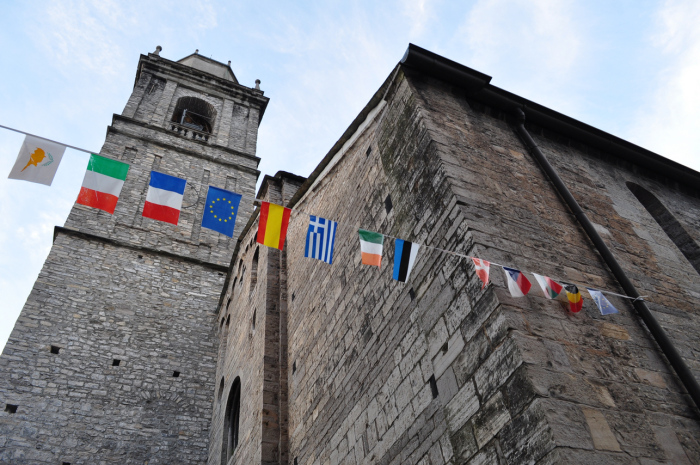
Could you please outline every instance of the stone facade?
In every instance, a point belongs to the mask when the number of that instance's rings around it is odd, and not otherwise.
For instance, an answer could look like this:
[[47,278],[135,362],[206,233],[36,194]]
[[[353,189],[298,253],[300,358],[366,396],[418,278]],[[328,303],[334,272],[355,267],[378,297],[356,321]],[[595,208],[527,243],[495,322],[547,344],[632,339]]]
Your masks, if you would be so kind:
[[[628,300],[610,296],[620,314],[602,316],[583,288],[584,310],[574,315],[562,301],[545,299],[535,284],[526,298],[511,298],[500,267],[492,264],[490,285],[483,287],[467,255],[580,284],[623,293],[602,257],[518,136],[513,115],[524,107],[530,133],[624,268],[696,377],[700,374],[699,325],[695,302],[700,266],[700,174],[487,84],[491,78],[423,50],[425,61],[409,56],[413,47],[308,179],[284,172],[265,177],[257,198],[293,208],[284,251],[257,244],[258,216],[251,201],[243,202],[234,240],[198,228],[204,190],[185,191],[185,205],[192,205],[176,228],[141,218],[140,211],[150,169],[230,188],[252,197],[258,160],[254,157],[257,124],[266,102],[258,91],[241,87],[224,67],[215,76],[178,64],[151,55],[143,58],[133,96],[109,130],[103,152],[133,164],[114,217],[76,206],[57,240],[0,361],[0,395],[9,408],[0,415],[0,457],[10,463],[101,463],[314,464],[504,464],[700,464],[700,413]],[[332,266],[303,256],[309,213],[339,221]],[[178,98],[198,95],[209,104],[218,117],[207,140],[170,121]],[[406,284],[392,280],[393,236],[423,244]],[[386,232],[382,268],[361,265],[357,228]]]
[[[114,216],[79,204],[73,208],[64,228],[57,228],[53,246],[0,359],[0,398],[8,407],[0,416],[0,462],[12,464],[176,464],[202,464],[207,458],[217,357],[216,322],[217,303],[237,237],[232,239],[200,227],[208,185],[222,186],[253,198],[259,160],[255,155],[257,128],[267,102],[261,91],[241,86],[233,79],[218,78],[192,67],[153,55],[141,56],[134,90],[122,114],[115,116],[100,154],[131,164]],[[182,212],[177,226],[141,217],[151,170],[187,179]],[[171,121],[179,97],[197,97],[215,109],[211,134]],[[250,202],[242,202],[237,216],[239,232],[254,210]]]
[[[475,93],[402,64],[288,204],[294,210],[284,253],[256,246],[254,221],[242,238],[220,306],[220,321],[240,321],[223,334],[217,377],[245,379],[240,401],[257,416],[252,432],[241,421],[242,440],[230,461],[222,460],[223,415],[214,415],[209,463],[366,464],[533,464],[576,463],[645,464],[700,462],[698,411],[627,300],[609,297],[621,314],[602,317],[584,289],[584,311],[573,315],[562,302],[545,299],[535,286],[526,298],[515,299],[507,292],[502,270],[492,265],[491,283],[484,290],[469,260],[437,250],[444,249],[603,289],[623,293],[593,245],[523,145],[504,109],[484,104]],[[528,128],[636,284],[689,366],[698,374],[697,344],[700,327],[692,301],[699,291],[693,252],[698,240],[699,201],[697,187],[534,123]],[[394,241],[386,237],[382,269],[361,265],[357,232],[358,226],[424,244],[407,284],[391,280]],[[279,437],[262,392],[266,380],[276,379],[278,358],[264,350],[271,341],[287,342],[288,438]],[[333,266],[303,256],[308,218],[306,212],[339,221]],[[277,320],[247,341],[252,315],[265,305],[267,316],[286,293],[286,334],[278,330]],[[680,242],[639,199],[635,185],[652,192],[687,234]],[[283,266],[266,267],[268,275],[256,275],[254,301],[240,272],[256,253],[281,256]],[[296,186],[282,175],[263,184],[263,192]],[[289,460],[271,453],[289,439]]]

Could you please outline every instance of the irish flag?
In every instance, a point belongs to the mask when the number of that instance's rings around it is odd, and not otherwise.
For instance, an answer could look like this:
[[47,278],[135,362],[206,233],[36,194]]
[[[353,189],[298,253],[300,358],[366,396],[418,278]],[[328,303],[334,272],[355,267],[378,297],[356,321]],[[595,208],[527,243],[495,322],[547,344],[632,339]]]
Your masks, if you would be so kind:
[[383,245],[383,234],[360,229],[359,234],[362,258],[362,263],[367,265],[380,266],[382,257]]
[[128,164],[94,154],[91,154],[80,192],[76,203],[103,210],[113,215],[123,185],[128,173],[129,168]]
[[267,202],[261,202],[259,226],[257,237],[257,242],[266,246],[282,250],[285,242],[291,209],[278,205]]

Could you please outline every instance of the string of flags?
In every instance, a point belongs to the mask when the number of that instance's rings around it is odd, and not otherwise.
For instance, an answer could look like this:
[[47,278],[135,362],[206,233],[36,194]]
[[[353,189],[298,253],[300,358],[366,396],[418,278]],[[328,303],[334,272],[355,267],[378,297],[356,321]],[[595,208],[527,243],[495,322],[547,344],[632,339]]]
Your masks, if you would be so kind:
[[[129,171],[129,164],[91,153],[77,203],[113,214]],[[51,185],[66,147],[76,148],[24,133],[26,137],[8,178]],[[155,220],[178,225],[187,180],[156,171],[151,171],[148,189],[141,216]],[[238,209],[243,195],[214,186],[208,186],[201,227],[213,230],[229,237],[233,237]],[[268,247],[283,250],[292,210],[263,200],[260,207],[257,242]],[[309,214],[309,223],[305,245],[305,257],[332,264],[336,233],[339,223]],[[513,298],[524,297],[530,292],[532,285],[523,272],[513,268],[430,246],[425,247],[472,260],[477,275],[485,287],[490,279],[490,265],[499,266],[503,269],[508,289]],[[532,273],[546,299],[566,298],[571,312],[578,313],[582,310],[583,299],[577,286],[572,283],[556,281],[549,277]],[[408,281],[422,245],[395,237],[393,279],[404,283]],[[362,264],[381,267],[385,234],[358,228]],[[603,316],[619,312],[602,293],[606,293],[629,299],[630,297],[606,291],[585,287]]]

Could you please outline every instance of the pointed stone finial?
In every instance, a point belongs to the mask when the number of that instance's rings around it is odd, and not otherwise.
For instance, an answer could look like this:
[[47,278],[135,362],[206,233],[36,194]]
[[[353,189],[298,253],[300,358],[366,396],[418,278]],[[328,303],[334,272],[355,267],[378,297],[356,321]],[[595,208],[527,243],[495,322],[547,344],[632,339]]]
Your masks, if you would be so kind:
[[228,64],[229,68],[231,66],[231,62],[229,59]]
[[154,55],[160,55],[158,54],[162,51],[162,47],[159,45],[158,45],[155,50]]
[[258,79],[256,79],[255,82],[256,86],[255,87],[256,90],[260,90],[260,85],[261,81]]
[[195,54],[198,54],[199,50],[197,48],[195,51]]

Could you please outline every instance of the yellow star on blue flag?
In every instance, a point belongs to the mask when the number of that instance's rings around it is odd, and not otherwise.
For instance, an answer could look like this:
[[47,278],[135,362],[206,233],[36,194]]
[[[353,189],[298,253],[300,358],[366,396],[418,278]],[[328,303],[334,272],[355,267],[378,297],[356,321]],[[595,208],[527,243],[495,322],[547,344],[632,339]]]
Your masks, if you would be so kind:
[[242,195],[212,186],[209,186],[202,222],[202,227],[214,230],[229,237],[233,237],[237,212]]
[[595,289],[587,288],[589,293],[599,309],[602,315],[606,315],[611,314],[618,313],[618,311],[600,291]]

